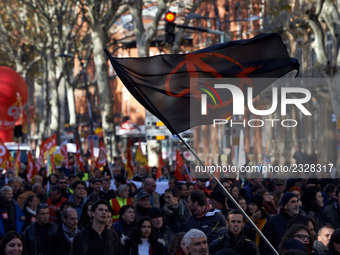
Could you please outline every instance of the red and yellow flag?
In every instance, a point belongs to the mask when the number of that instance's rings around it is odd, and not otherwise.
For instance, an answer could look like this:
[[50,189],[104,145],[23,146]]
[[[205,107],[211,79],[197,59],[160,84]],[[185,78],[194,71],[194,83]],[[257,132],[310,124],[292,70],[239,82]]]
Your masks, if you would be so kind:
[[15,175],[18,176],[21,163],[20,152],[20,143],[18,143],[18,147],[15,157],[14,168],[15,166]]
[[34,162],[33,157],[30,151],[29,151],[27,155],[28,162],[27,163],[27,174],[26,176],[28,181],[31,182],[32,182],[33,179],[37,173],[36,169],[34,165]]
[[159,153],[158,158],[158,165],[156,177],[156,180],[162,176],[162,172],[161,170],[164,165],[164,162],[162,158],[162,153]]
[[106,164],[107,158],[107,154],[105,146],[103,141],[101,138],[100,143],[100,147],[99,156],[98,156],[95,168],[99,168],[98,169],[102,167]]
[[76,157],[79,168],[81,170],[84,172],[85,172],[85,168],[83,162],[82,156],[81,156],[79,144],[77,139],[76,141]]
[[179,151],[177,148],[176,152],[176,156],[175,169],[174,173],[175,177],[179,180],[177,181],[183,181],[183,177],[181,171],[181,166],[185,164],[184,163],[182,156],[181,156]]
[[135,161],[141,163],[139,164],[147,167],[148,167],[148,161],[146,157],[142,152],[141,143],[140,139],[139,141],[139,144],[137,148],[135,157]]
[[68,155],[67,144],[67,140],[64,140],[64,141],[59,147],[53,154],[53,159],[55,163],[55,166],[60,166],[63,160],[66,164],[67,167],[68,165]]
[[133,166],[132,162],[131,147],[132,143],[130,139],[129,137],[128,142],[127,152],[125,168],[127,172],[127,179],[131,180],[133,176]]
[[49,155],[53,154],[56,150],[57,143],[56,134],[54,134],[43,142],[40,147],[40,154],[36,162],[36,166],[39,170],[43,163],[43,162],[46,157],[47,160],[46,154],[48,151]]
[[1,138],[0,139],[0,167],[3,168],[8,168],[11,164],[10,158],[10,154],[6,147]]

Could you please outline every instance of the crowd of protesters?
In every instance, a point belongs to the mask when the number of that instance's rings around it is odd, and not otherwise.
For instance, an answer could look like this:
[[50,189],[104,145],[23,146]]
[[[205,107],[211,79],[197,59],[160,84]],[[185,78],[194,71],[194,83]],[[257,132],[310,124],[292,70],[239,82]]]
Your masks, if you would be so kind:
[[[265,255],[274,254],[272,247],[281,254],[306,254],[329,255],[340,254],[340,186],[337,179],[327,178],[319,179],[311,178],[269,179],[253,177],[241,182],[234,179],[222,179],[221,183],[258,228],[256,230],[253,226],[213,179],[200,178],[180,181],[176,178],[169,165],[162,166],[162,176],[156,180],[156,168],[149,169],[136,163],[132,180],[143,183],[138,190],[134,182],[125,180],[126,174],[123,163],[116,159],[110,170],[108,166],[89,172],[87,164],[85,173],[71,166],[67,167],[64,163],[51,176],[46,176],[46,170],[43,166],[30,184],[26,179],[25,164],[21,164],[21,168],[17,177],[10,169],[0,169],[0,250],[0,254],[82,254],[86,255],[93,254],[163,254],[177,255],[192,254],[254,254]],[[163,194],[157,194],[156,188],[160,181],[169,184]],[[257,230],[261,231],[272,246],[268,245]],[[68,162],[74,162],[72,154]]]

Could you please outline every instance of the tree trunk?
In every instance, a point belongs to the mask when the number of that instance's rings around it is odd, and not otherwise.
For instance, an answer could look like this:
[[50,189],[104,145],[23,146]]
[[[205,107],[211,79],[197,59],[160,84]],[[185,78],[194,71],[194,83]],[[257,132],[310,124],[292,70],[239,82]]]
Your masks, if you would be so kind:
[[[50,106],[48,98],[49,96],[49,90],[47,74],[48,76],[47,69],[45,70],[47,71],[43,72],[42,85],[42,100],[43,104],[41,108],[40,122],[38,126],[38,135],[40,139],[40,141],[45,138],[47,125],[49,117],[48,115],[50,112]],[[44,57],[43,62],[43,66],[46,67],[47,65],[46,60]],[[44,92],[45,89],[45,94]]]
[[[108,68],[107,59],[102,50],[106,47],[106,43],[104,31],[99,27],[96,29],[91,29],[91,35],[93,43],[94,48],[93,49],[94,60],[96,72],[98,89],[102,122],[102,129],[103,127],[105,141],[109,138],[113,146],[112,146],[105,142],[109,156],[118,156],[118,152],[116,148],[115,129],[113,121],[113,98],[111,92],[110,85],[108,77]],[[111,147],[113,148],[112,154],[110,151]]]
[[55,56],[53,46],[54,48],[53,38],[49,35],[48,42],[49,40],[47,51],[47,62],[48,78],[50,89],[50,96],[51,116],[50,129],[53,134],[56,133],[57,135],[58,140],[60,136],[59,131],[59,98],[57,89],[56,72],[56,67]]

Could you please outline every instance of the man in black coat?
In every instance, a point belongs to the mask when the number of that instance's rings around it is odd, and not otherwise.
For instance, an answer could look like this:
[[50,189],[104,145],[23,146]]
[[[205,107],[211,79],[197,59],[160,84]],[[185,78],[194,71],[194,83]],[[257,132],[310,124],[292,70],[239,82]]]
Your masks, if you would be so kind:
[[170,228],[166,226],[163,222],[163,215],[161,209],[160,209],[156,207],[151,207],[149,210],[147,215],[151,218],[151,221],[155,231],[157,237],[164,240],[166,249],[168,249],[173,238],[174,238],[174,234]]
[[188,231],[193,228],[201,230],[207,235],[213,228],[218,227],[226,227],[226,220],[222,213],[214,208],[209,204],[207,202],[207,198],[204,192],[200,190],[194,190],[190,195],[188,199],[187,208],[191,211],[192,215],[186,220],[186,226]]
[[56,233],[58,228],[56,224],[49,222],[49,216],[50,210],[49,212],[48,204],[42,203],[38,205],[36,211],[36,215],[37,221],[26,228],[22,234],[24,245],[30,255],[47,254],[49,238]]
[[91,211],[93,218],[92,225],[88,225],[85,229],[77,233],[73,241],[71,248],[70,255],[95,255],[99,254],[104,255],[122,255],[122,250],[119,239],[118,235],[112,230],[106,227],[106,222],[110,205],[107,201],[103,200],[99,200],[91,206]]
[[[265,235],[268,240],[277,251],[277,249],[279,244],[286,231],[287,231],[289,222],[295,217],[299,214],[299,200],[297,196],[290,192],[286,192],[282,197],[280,203],[281,207],[279,215],[272,216],[267,224],[266,232]],[[268,245],[264,245],[264,254],[269,255],[274,254]]]
[[165,200],[165,204],[163,208],[162,207],[162,211],[164,215],[164,225],[165,225],[171,229],[174,234],[175,232],[175,234],[179,232],[186,231],[186,227],[185,223],[188,218],[189,218],[191,214],[188,207],[186,207],[184,202],[180,198],[180,191],[176,188],[172,187],[174,188],[169,188],[165,190],[165,197],[164,195]]
[[227,218],[227,222],[228,228],[223,235],[223,236],[211,242],[209,246],[209,250],[210,254],[214,254],[218,251],[225,248],[229,248],[235,251],[241,255],[246,255],[250,254],[255,255],[261,255],[255,243],[251,240],[246,238],[243,233],[243,228],[245,224],[245,219],[241,212],[237,209],[232,209],[228,214]]
[[63,223],[60,226],[57,233],[51,236],[49,240],[48,249],[48,255],[68,255],[70,251],[71,247],[71,245],[75,236],[78,231],[78,216],[76,210],[72,208],[67,208],[63,211],[62,215],[62,219]]

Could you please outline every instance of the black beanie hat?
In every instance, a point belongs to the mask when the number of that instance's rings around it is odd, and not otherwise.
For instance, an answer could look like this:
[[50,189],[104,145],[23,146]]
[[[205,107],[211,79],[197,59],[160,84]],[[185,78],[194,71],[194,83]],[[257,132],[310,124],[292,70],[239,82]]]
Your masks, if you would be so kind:
[[160,209],[156,207],[153,207],[149,208],[147,215],[148,216],[152,219],[164,216],[162,214],[162,213],[161,209]]
[[282,207],[282,208],[288,203],[291,198],[296,197],[297,197],[297,195],[291,192],[286,192],[288,193],[285,193],[282,197],[280,202],[279,203]]
[[222,204],[225,204],[226,200],[225,201],[225,196],[222,191],[213,191],[209,196],[209,198],[211,198]]
[[263,205],[263,197],[260,195],[255,195],[250,199],[249,203],[252,203],[258,206],[258,208],[261,208]]

